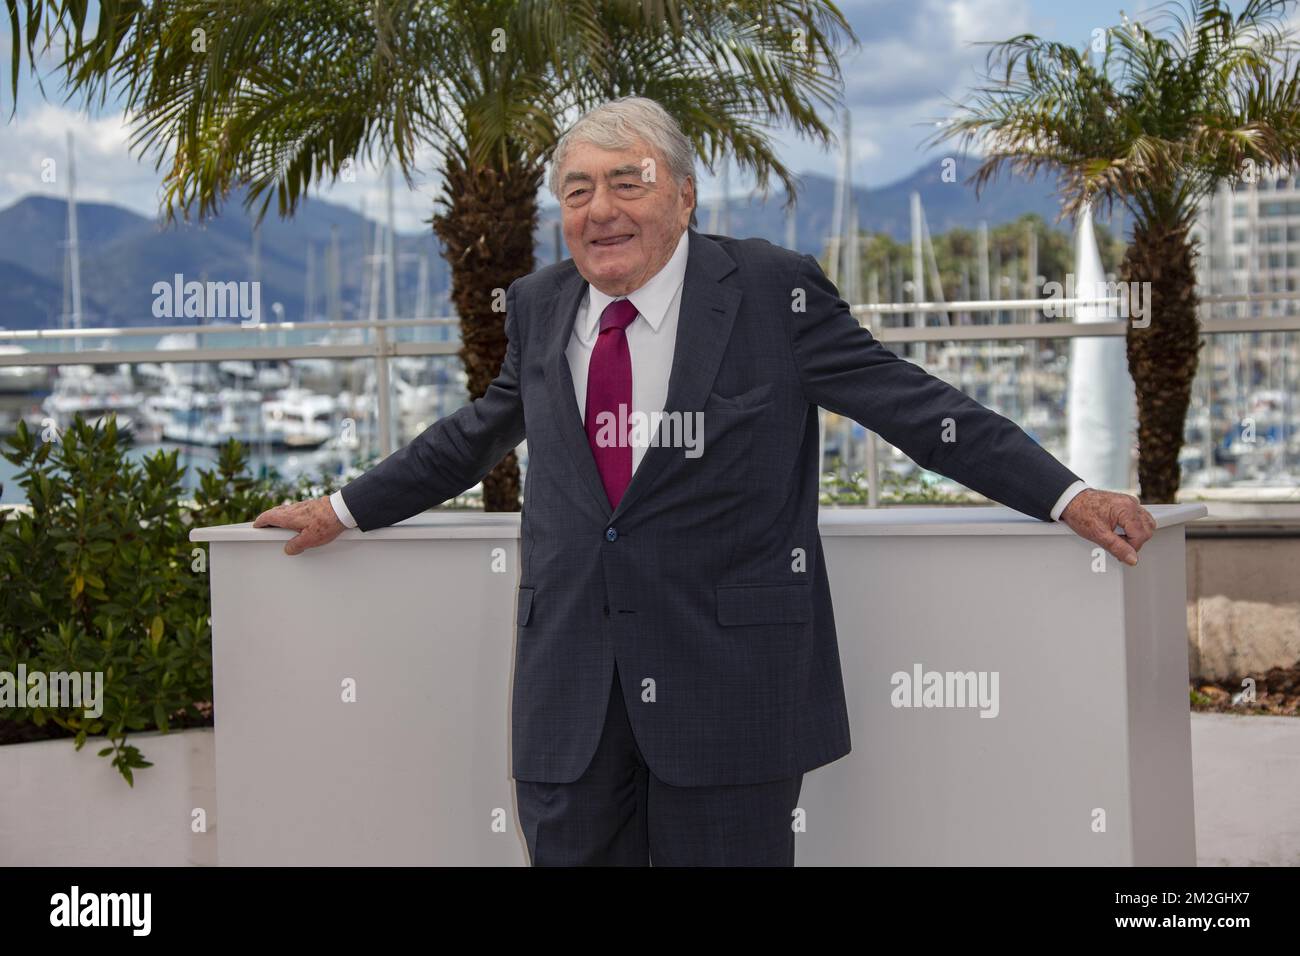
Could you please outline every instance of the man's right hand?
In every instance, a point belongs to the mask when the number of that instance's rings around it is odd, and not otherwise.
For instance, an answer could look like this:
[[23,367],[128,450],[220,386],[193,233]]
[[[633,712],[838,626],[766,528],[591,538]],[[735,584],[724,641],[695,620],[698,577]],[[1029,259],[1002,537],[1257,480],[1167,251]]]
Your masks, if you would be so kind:
[[296,555],[310,548],[322,546],[336,538],[346,528],[338,518],[327,496],[278,506],[259,514],[253,523],[254,527],[280,527],[300,532],[286,543],[284,548],[285,554]]

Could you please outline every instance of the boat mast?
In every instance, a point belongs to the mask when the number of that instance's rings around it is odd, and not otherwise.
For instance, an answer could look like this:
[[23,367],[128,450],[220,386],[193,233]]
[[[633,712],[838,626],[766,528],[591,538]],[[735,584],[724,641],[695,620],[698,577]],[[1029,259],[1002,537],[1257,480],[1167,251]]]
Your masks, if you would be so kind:
[[[68,286],[65,292],[65,302],[68,302],[70,314],[65,315],[63,327],[67,329],[69,320],[72,328],[79,331],[82,327],[82,303],[76,198],[74,147],[73,133],[69,130],[66,135],[67,144],[68,188],[67,211],[67,266]],[[73,340],[73,351],[81,351],[81,341],[79,337]]]

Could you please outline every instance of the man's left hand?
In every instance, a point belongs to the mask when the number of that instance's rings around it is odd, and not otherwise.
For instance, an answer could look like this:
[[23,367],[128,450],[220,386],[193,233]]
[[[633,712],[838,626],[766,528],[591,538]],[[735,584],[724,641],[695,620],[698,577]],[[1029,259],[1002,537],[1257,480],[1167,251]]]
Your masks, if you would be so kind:
[[[1103,547],[1117,559],[1131,566],[1138,563],[1137,551],[1151,538],[1157,527],[1154,517],[1131,495],[1087,489],[1074,496],[1059,517],[1067,525],[1078,535]],[[1117,526],[1123,529],[1124,537],[1114,533]]]

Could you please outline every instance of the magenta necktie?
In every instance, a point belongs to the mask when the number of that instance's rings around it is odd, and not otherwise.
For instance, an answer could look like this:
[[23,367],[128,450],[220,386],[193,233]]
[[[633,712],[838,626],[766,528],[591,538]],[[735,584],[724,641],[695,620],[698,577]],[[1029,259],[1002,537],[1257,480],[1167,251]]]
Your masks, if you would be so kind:
[[625,330],[637,316],[637,309],[627,298],[612,301],[602,312],[598,337],[589,364],[585,411],[585,428],[595,461],[611,507],[616,508],[631,480],[633,459],[629,436],[632,407],[632,366]]

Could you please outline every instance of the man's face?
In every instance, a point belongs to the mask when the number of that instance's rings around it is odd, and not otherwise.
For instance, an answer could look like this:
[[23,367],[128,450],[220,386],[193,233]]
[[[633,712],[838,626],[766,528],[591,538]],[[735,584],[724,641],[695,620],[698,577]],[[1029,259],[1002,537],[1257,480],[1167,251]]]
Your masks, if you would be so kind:
[[623,296],[639,288],[667,263],[688,223],[695,203],[694,184],[689,177],[682,184],[675,183],[661,154],[642,142],[626,150],[608,150],[580,141],[571,147],[560,171],[560,201],[565,241],[581,276],[606,295]]

